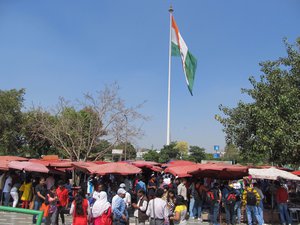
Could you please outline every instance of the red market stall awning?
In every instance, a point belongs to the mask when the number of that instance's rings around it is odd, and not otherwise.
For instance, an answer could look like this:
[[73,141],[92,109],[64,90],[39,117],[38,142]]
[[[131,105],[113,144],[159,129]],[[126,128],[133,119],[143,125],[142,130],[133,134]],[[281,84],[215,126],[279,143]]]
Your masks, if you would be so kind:
[[173,160],[166,164],[163,164],[162,167],[178,166],[185,166],[192,165],[196,165],[197,163],[191,161],[183,160]]
[[125,175],[129,175],[141,173],[142,170],[136,166],[125,163],[121,163],[115,162],[117,163],[110,163],[101,165],[97,165],[92,167],[89,167],[87,168],[90,173],[102,175],[112,174]]
[[98,165],[106,164],[110,162],[102,161],[91,161],[94,163]]
[[39,159],[29,159],[29,162],[36,163],[46,166],[49,166],[50,164],[50,162],[48,161],[43,160]]
[[9,161],[4,160],[0,160],[0,170],[3,171],[8,171],[9,169],[8,165]]
[[135,161],[131,162],[131,164],[139,168],[144,169],[146,168],[151,170],[155,172],[161,172],[162,170],[161,166],[160,168],[160,163],[149,161]]
[[91,167],[96,166],[98,165],[92,162],[86,162],[80,161],[78,162],[72,162],[72,166],[73,165],[75,169],[85,172],[89,172],[88,168]]
[[300,176],[300,170],[296,171],[291,172],[295,175]]
[[199,164],[199,167],[197,171],[190,172],[190,174],[194,175],[194,176],[211,178],[222,179],[226,180],[229,179],[236,179],[241,178],[244,176],[248,175],[248,167],[244,166],[233,165],[225,164],[219,163],[221,164],[214,164],[210,163],[208,164]]
[[44,165],[38,163],[30,162],[10,161],[8,165],[9,169],[23,170],[29,172],[36,172],[45,173],[49,173],[49,169]]
[[72,162],[73,161],[69,161],[59,160],[61,161],[54,162],[50,162],[50,166],[49,164],[50,167],[61,168],[61,167],[64,168],[73,167]]
[[159,166],[161,164],[156,162],[150,161],[144,161],[140,160],[138,161],[133,161],[132,164],[140,168],[143,167]]
[[199,167],[200,164],[192,164],[194,165],[178,166],[171,166],[165,169],[165,173],[171,173],[171,174],[180,178],[183,177],[191,177],[193,176],[189,173],[192,172],[198,171]]
[[162,172],[163,170],[161,167],[157,166],[152,166],[150,169],[155,172]]
[[56,160],[52,160],[36,159],[30,159],[29,162],[38,163],[48,167],[72,167],[72,163],[74,163],[70,160],[60,160],[62,159]]
[[0,156],[0,160],[13,161],[28,161],[28,159],[23,157],[15,156]]

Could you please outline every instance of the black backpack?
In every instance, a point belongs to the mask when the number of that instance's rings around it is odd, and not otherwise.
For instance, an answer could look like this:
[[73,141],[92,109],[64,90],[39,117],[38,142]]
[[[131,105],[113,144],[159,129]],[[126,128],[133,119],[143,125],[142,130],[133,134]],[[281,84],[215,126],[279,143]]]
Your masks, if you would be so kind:
[[257,198],[254,192],[253,193],[253,189],[252,191],[247,191],[247,205],[254,206],[255,206],[257,202]]
[[206,197],[206,201],[208,204],[212,204],[216,203],[219,198],[219,190],[212,188],[214,189],[209,190],[207,193]]
[[236,196],[237,195],[233,192],[229,192],[226,198],[225,203],[228,205],[234,205],[237,199]]

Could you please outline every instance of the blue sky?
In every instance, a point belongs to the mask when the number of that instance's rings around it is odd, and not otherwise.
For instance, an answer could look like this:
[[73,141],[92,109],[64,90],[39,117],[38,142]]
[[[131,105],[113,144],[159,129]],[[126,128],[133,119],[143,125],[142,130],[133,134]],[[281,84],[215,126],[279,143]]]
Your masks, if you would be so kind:
[[[25,104],[28,108],[32,104],[50,107],[56,104],[60,95],[70,100],[80,99],[85,92],[95,93],[106,85],[117,81],[121,88],[120,94],[129,106],[147,101],[141,112],[152,119],[143,125],[145,135],[141,140],[137,140],[137,147],[160,148],[166,143],[167,89],[169,26],[169,18],[168,9],[171,1],[132,0],[128,1],[89,0],[91,1],[51,0],[40,1],[34,0],[1,0],[0,8],[0,89],[26,88]],[[221,125],[214,119],[214,115],[220,113],[217,107],[221,104],[233,107],[240,100],[249,101],[248,97],[240,94],[240,89],[250,87],[248,80],[249,75],[259,77],[260,73],[258,63],[265,60],[272,60],[285,55],[285,49],[282,39],[286,36],[291,44],[299,36],[300,26],[300,1],[292,0],[262,1],[258,0],[248,1],[233,0],[223,1],[200,0],[180,1],[172,1],[176,21],[182,35],[189,48],[199,61],[194,87],[194,96],[191,97],[187,88],[179,58],[172,58],[171,139],[179,141],[186,141],[191,145],[205,147],[207,151],[212,151],[214,145],[220,145],[221,149],[226,145]]]

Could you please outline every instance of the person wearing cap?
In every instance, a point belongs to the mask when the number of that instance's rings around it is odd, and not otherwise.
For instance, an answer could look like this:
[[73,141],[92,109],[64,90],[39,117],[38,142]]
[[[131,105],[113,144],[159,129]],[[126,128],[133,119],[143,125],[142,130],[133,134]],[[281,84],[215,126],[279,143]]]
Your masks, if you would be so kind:
[[241,224],[241,207],[242,203],[241,201],[242,197],[241,199],[242,191],[242,187],[241,183],[240,183],[237,181],[233,181],[233,188],[235,189],[236,201],[234,207],[234,212],[236,216],[237,214],[237,219],[236,223],[239,224]]
[[123,188],[126,192],[125,195],[124,201],[125,201],[127,207],[128,209],[131,205],[131,197],[130,193],[126,191],[126,190],[126,186],[125,183],[121,183],[119,187],[119,188]]
[[169,212],[166,201],[165,202],[162,198],[164,192],[163,189],[157,189],[155,196],[157,197],[149,201],[148,207],[146,213],[147,216],[150,217],[150,225],[163,225],[167,223],[168,221]]
[[128,215],[126,209],[126,205],[124,200],[126,192],[123,188],[119,188],[116,195],[113,197],[112,202],[113,221],[113,224],[116,225],[122,225],[127,224],[128,219]]
[[248,225],[252,225],[253,221],[253,214],[255,218],[259,225],[262,225],[262,221],[258,211],[258,207],[260,202],[260,196],[258,192],[252,187],[251,188],[249,183],[246,183],[245,185],[245,189],[242,196],[242,203],[246,208],[246,213],[247,217]]

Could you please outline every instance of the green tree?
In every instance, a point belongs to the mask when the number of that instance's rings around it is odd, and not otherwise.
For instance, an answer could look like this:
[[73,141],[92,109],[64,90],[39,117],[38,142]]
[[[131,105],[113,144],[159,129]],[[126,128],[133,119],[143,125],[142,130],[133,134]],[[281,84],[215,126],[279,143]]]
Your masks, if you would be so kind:
[[136,159],[136,150],[134,146],[130,143],[128,142],[124,142],[126,143],[121,143],[116,146],[115,148],[118,149],[122,149],[123,151],[122,160],[125,160],[125,153],[126,155],[126,160],[132,160]]
[[[36,114],[32,111],[28,111],[30,112],[25,112],[23,113],[23,117],[24,119],[22,132],[24,136],[25,140],[25,144],[21,147],[22,155],[29,157],[34,157],[38,158],[42,155],[49,155],[51,154],[58,155],[61,157],[63,156],[57,148],[55,148],[47,138],[45,138],[44,132],[39,125],[39,123],[36,123],[36,119],[38,119],[34,117],[42,116],[43,115],[41,114]],[[48,120],[50,120],[51,115],[49,114],[44,114],[43,116],[49,116]]]
[[162,149],[161,148],[160,153],[159,162],[161,163],[165,163],[171,160],[177,159],[181,159],[181,155],[179,149],[177,148],[176,147],[177,142],[171,142],[170,145],[164,145]]
[[[95,97],[88,94],[85,95],[83,101],[73,105],[61,98],[56,108],[49,110],[41,108],[34,108],[30,111],[34,117],[35,126],[31,126],[37,130],[32,130],[32,134],[40,135],[41,138],[49,141],[51,145],[60,150],[61,154],[73,160],[85,160],[93,158],[97,160],[101,158],[115,146],[129,141],[142,135],[141,129],[137,125],[138,120],[144,120],[148,119],[137,111],[143,106],[127,107],[122,99],[118,95],[119,88],[115,85],[106,88]],[[100,152],[95,152],[96,147],[100,144],[101,140],[107,140],[111,145]],[[131,157],[135,156],[132,151],[132,147],[129,143],[128,148]]]
[[148,152],[143,155],[143,159],[146,161],[150,161],[159,162],[160,154],[155,150],[149,150]]
[[206,159],[205,153],[205,149],[203,148],[201,148],[197,146],[190,146],[189,153],[189,157],[186,159],[199,163],[202,162],[200,161]]
[[0,90],[0,154],[6,155],[8,154],[17,155],[19,149],[23,144],[24,140],[21,133],[22,129],[23,118],[21,110],[23,105],[25,90],[23,89],[17,90],[13,89],[6,91]]
[[188,147],[189,149],[188,143],[184,141],[179,141],[181,142],[177,142],[174,148],[178,150],[180,154],[180,155],[182,158],[188,155]]
[[225,115],[225,117],[217,116],[216,118],[223,124],[226,137],[228,143],[233,143],[239,150],[240,155],[244,160],[256,163],[265,162],[274,163],[279,165],[288,164],[299,165],[300,159],[300,131],[299,133],[300,122],[300,39],[298,39],[295,45],[290,45],[285,40],[287,57],[280,58],[274,61],[268,61],[260,63],[262,74],[257,82],[254,77],[250,77],[251,89],[243,89],[242,92],[247,94],[254,100],[250,103],[239,102],[236,108],[229,108],[221,105],[220,109]]
[[235,145],[231,144],[227,144],[229,145],[226,145],[225,149],[225,153],[223,157],[224,160],[233,161],[233,163],[236,163],[240,161],[239,152]]
[[219,159],[214,159],[213,154],[214,153],[205,153],[205,160],[217,160]]

